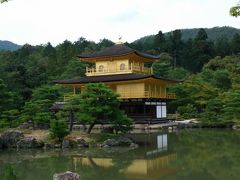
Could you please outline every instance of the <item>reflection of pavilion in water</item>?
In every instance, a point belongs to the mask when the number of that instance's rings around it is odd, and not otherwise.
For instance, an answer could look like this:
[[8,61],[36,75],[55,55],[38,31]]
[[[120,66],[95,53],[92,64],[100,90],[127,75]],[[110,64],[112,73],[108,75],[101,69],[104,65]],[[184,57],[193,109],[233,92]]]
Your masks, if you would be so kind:
[[[119,169],[119,173],[123,173],[127,178],[132,179],[152,179],[150,180],[160,179],[163,177],[176,171],[176,169],[175,169],[170,166],[170,162],[176,160],[177,157],[175,153],[168,153],[167,150],[168,142],[168,138],[167,134],[162,134],[164,135],[158,135],[155,137],[155,141],[156,139],[155,145],[157,145],[157,148],[149,151],[144,151],[145,153],[144,155],[140,155],[135,157],[134,158],[129,164],[128,166],[123,169]],[[112,157],[74,157],[74,165],[77,170],[77,166],[96,166],[108,169],[114,167],[115,163]],[[131,160],[131,157],[127,157],[125,158],[130,158]]]

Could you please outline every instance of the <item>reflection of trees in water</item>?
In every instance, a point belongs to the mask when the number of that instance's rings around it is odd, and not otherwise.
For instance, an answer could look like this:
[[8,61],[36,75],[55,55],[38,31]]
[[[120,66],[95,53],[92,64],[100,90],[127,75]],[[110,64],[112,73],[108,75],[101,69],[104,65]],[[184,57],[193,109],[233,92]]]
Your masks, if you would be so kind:
[[239,154],[240,144],[239,145],[240,137],[240,133],[235,131],[221,130],[196,130],[192,131],[186,130],[177,135],[171,134],[171,140],[169,144],[169,148],[176,152],[178,157],[177,160],[172,163],[172,166],[175,166],[179,170],[177,174],[173,174],[165,179],[194,179],[212,179],[239,179],[240,175],[239,166],[240,168],[240,158]]
[[[92,179],[96,180],[109,179],[131,179],[140,177],[143,179],[194,179],[239,179],[240,175],[239,169],[240,165],[240,159],[239,152],[240,146],[239,142],[240,138],[240,132],[227,131],[205,130],[197,130],[191,131],[182,131],[178,134],[169,134],[168,143],[168,151],[154,154],[150,156],[146,156],[146,151],[153,150],[146,147],[140,148],[134,151],[120,148],[98,149],[74,150],[64,151],[60,150],[40,151],[13,151],[1,152],[0,157],[0,180],[3,176],[3,172],[10,175],[16,175],[18,179],[33,180],[52,179],[53,174],[69,170],[79,173],[83,179]],[[13,170],[2,171],[10,162]],[[144,172],[140,171],[144,168]]]
[[[0,164],[0,175],[3,169],[8,165],[7,162],[11,162],[13,171],[19,180],[32,180],[34,177],[34,180],[51,179],[52,179],[53,174],[73,169],[73,164],[72,160],[70,156],[63,156],[64,151],[58,150],[59,151],[53,150],[48,151],[40,150],[22,150],[18,151],[12,150],[14,151],[6,151],[1,154],[1,159],[3,159],[4,164]],[[0,180],[2,180],[1,177]]]
[[80,173],[84,180],[85,179],[110,179],[108,180],[115,179],[113,180],[122,179],[126,179],[125,174],[123,173],[126,168],[132,163],[134,155],[133,157],[133,152],[131,151],[127,151],[119,152],[116,156],[116,152],[112,153],[108,152],[104,152],[104,150],[99,150],[98,154],[93,153],[91,156],[83,157],[74,157],[76,162],[75,163],[77,167],[76,170]]
[[[34,176],[34,180],[47,179],[52,179],[53,174],[67,171],[68,170],[79,173],[83,179],[112,179],[116,180],[121,179],[129,179],[129,172],[132,178],[136,176],[135,173],[139,171],[140,177],[143,172],[138,167],[138,165],[144,167],[144,171],[150,172],[152,174],[159,166],[164,161],[170,160],[165,160],[157,154],[152,157],[146,158],[146,148],[140,148],[136,150],[131,150],[128,148],[101,148],[103,149],[95,148],[97,149],[75,150],[50,150],[46,151],[42,150],[32,150],[10,151],[6,151],[4,155],[0,154],[0,160],[6,163],[7,161],[12,162],[14,171],[16,174],[18,179],[32,180]],[[0,169],[5,165],[0,164]],[[148,177],[148,174],[144,174],[144,177]],[[167,152],[166,152],[161,155],[165,156]],[[128,168],[131,168],[130,173]],[[134,172],[132,175],[132,169]]]

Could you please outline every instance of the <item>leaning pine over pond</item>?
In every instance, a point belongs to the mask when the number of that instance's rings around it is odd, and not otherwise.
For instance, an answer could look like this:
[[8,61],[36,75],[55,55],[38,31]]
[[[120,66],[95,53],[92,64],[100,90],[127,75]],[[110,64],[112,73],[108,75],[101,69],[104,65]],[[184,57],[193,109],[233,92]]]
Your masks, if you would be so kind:
[[[121,43],[118,43],[111,47],[91,54],[84,54],[79,56],[80,60],[91,63],[95,66],[86,68],[86,76],[78,79],[60,80],[56,80],[55,83],[73,88],[73,92],[70,96],[75,95],[78,89],[82,91],[87,83],[96,83],[100,82],[105,83],[108,87],[117,92],[120,96],[121,107],[126,113],[130,117],[138,123],[160,122],[166,119],[167,115],[167,102],[172,99],[175,99],[175,94],[167,92],[167,86],[173,84],[178,83],[178,81],[155,77],[152,73],[152,69],[145,67],[145,63],[151,63],[159,59],[159,57],[143,53],[130,48]],[[69,97],[69,94],[64,97],[65,101]]]

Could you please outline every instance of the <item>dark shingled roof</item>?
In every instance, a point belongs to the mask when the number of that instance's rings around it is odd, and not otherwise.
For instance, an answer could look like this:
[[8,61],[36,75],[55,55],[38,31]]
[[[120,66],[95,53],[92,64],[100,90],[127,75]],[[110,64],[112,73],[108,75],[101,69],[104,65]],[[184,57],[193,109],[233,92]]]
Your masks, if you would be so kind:
[[169,81],[169,82],[173,83],[182,82],[177,80],[172,80],[161,78],[159,78],[153,75],[149,74],[119,74],[117,75],[113,75],[95,76],[90,76],[82,77],[78,79],[62,80],[57,80],[53,81],[54,83],[61,84],[80,84],[89,83],[106,82],[123,81],[133,80],[137,80],[149,78],[153,78],[156,79]]
[[145,58],[152,59],[159,59],[159,56],[155,56],[139,52],[139,51],[133,49],[122,44],[117,44],[109,48],[96,52],[89,54],[83,54],[77,57],[82,58],[93,58],[108,57],[112,57],[125,55],[129,54],[134,53]]

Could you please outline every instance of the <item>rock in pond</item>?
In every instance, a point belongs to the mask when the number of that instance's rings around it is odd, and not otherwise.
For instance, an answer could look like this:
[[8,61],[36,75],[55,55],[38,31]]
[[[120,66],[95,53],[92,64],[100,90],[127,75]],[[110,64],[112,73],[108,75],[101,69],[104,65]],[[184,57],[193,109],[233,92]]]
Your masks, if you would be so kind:
[[26,137],[22,139],[17,142],[17,148],[42,148],[44,145],[44,143],[40,141],[39,142],[36,138],[32,137]]
[[80,180],[80,178],[79,174],[68,171],[67,172],[58,174],[54,174],[53,179],[54,180]]
[[120,145],[119,144],[119,142],[115,139],[108,139],[104,141],[102,145],[104,146],[102,147],[112,147]]
[[45,142],[43,149],[50,149],[54,148],[54,144],[46,143]]
[[6,131],[2,133],[1,138],[3,142],[3,146],[6,147],[16,147],[17,142],[20,140],[24,138],[24,136],[22,132],[17,130],[8,130],[10,131]]
[[62,142],[62,148],[64,149],[72,147],[70,145],[70,141],[66,139],[65,138]]
[[233,125],[232,128],[234,130],[240,129],[240,125]]
[[119,142],[119,146],[127,146],[132,145],[130,144],[134,142],[129,138],[122,136],[120,137],[119,137],[117,141]]
[[131,143],[129,146],[129,148],[134,149],[138,148],[139,146],[139,145],[135,143]]
[[77,145],[77,146],[81,148],[82,147],[89,147],[89,144],[82,138],[78,138],[76,139]]

